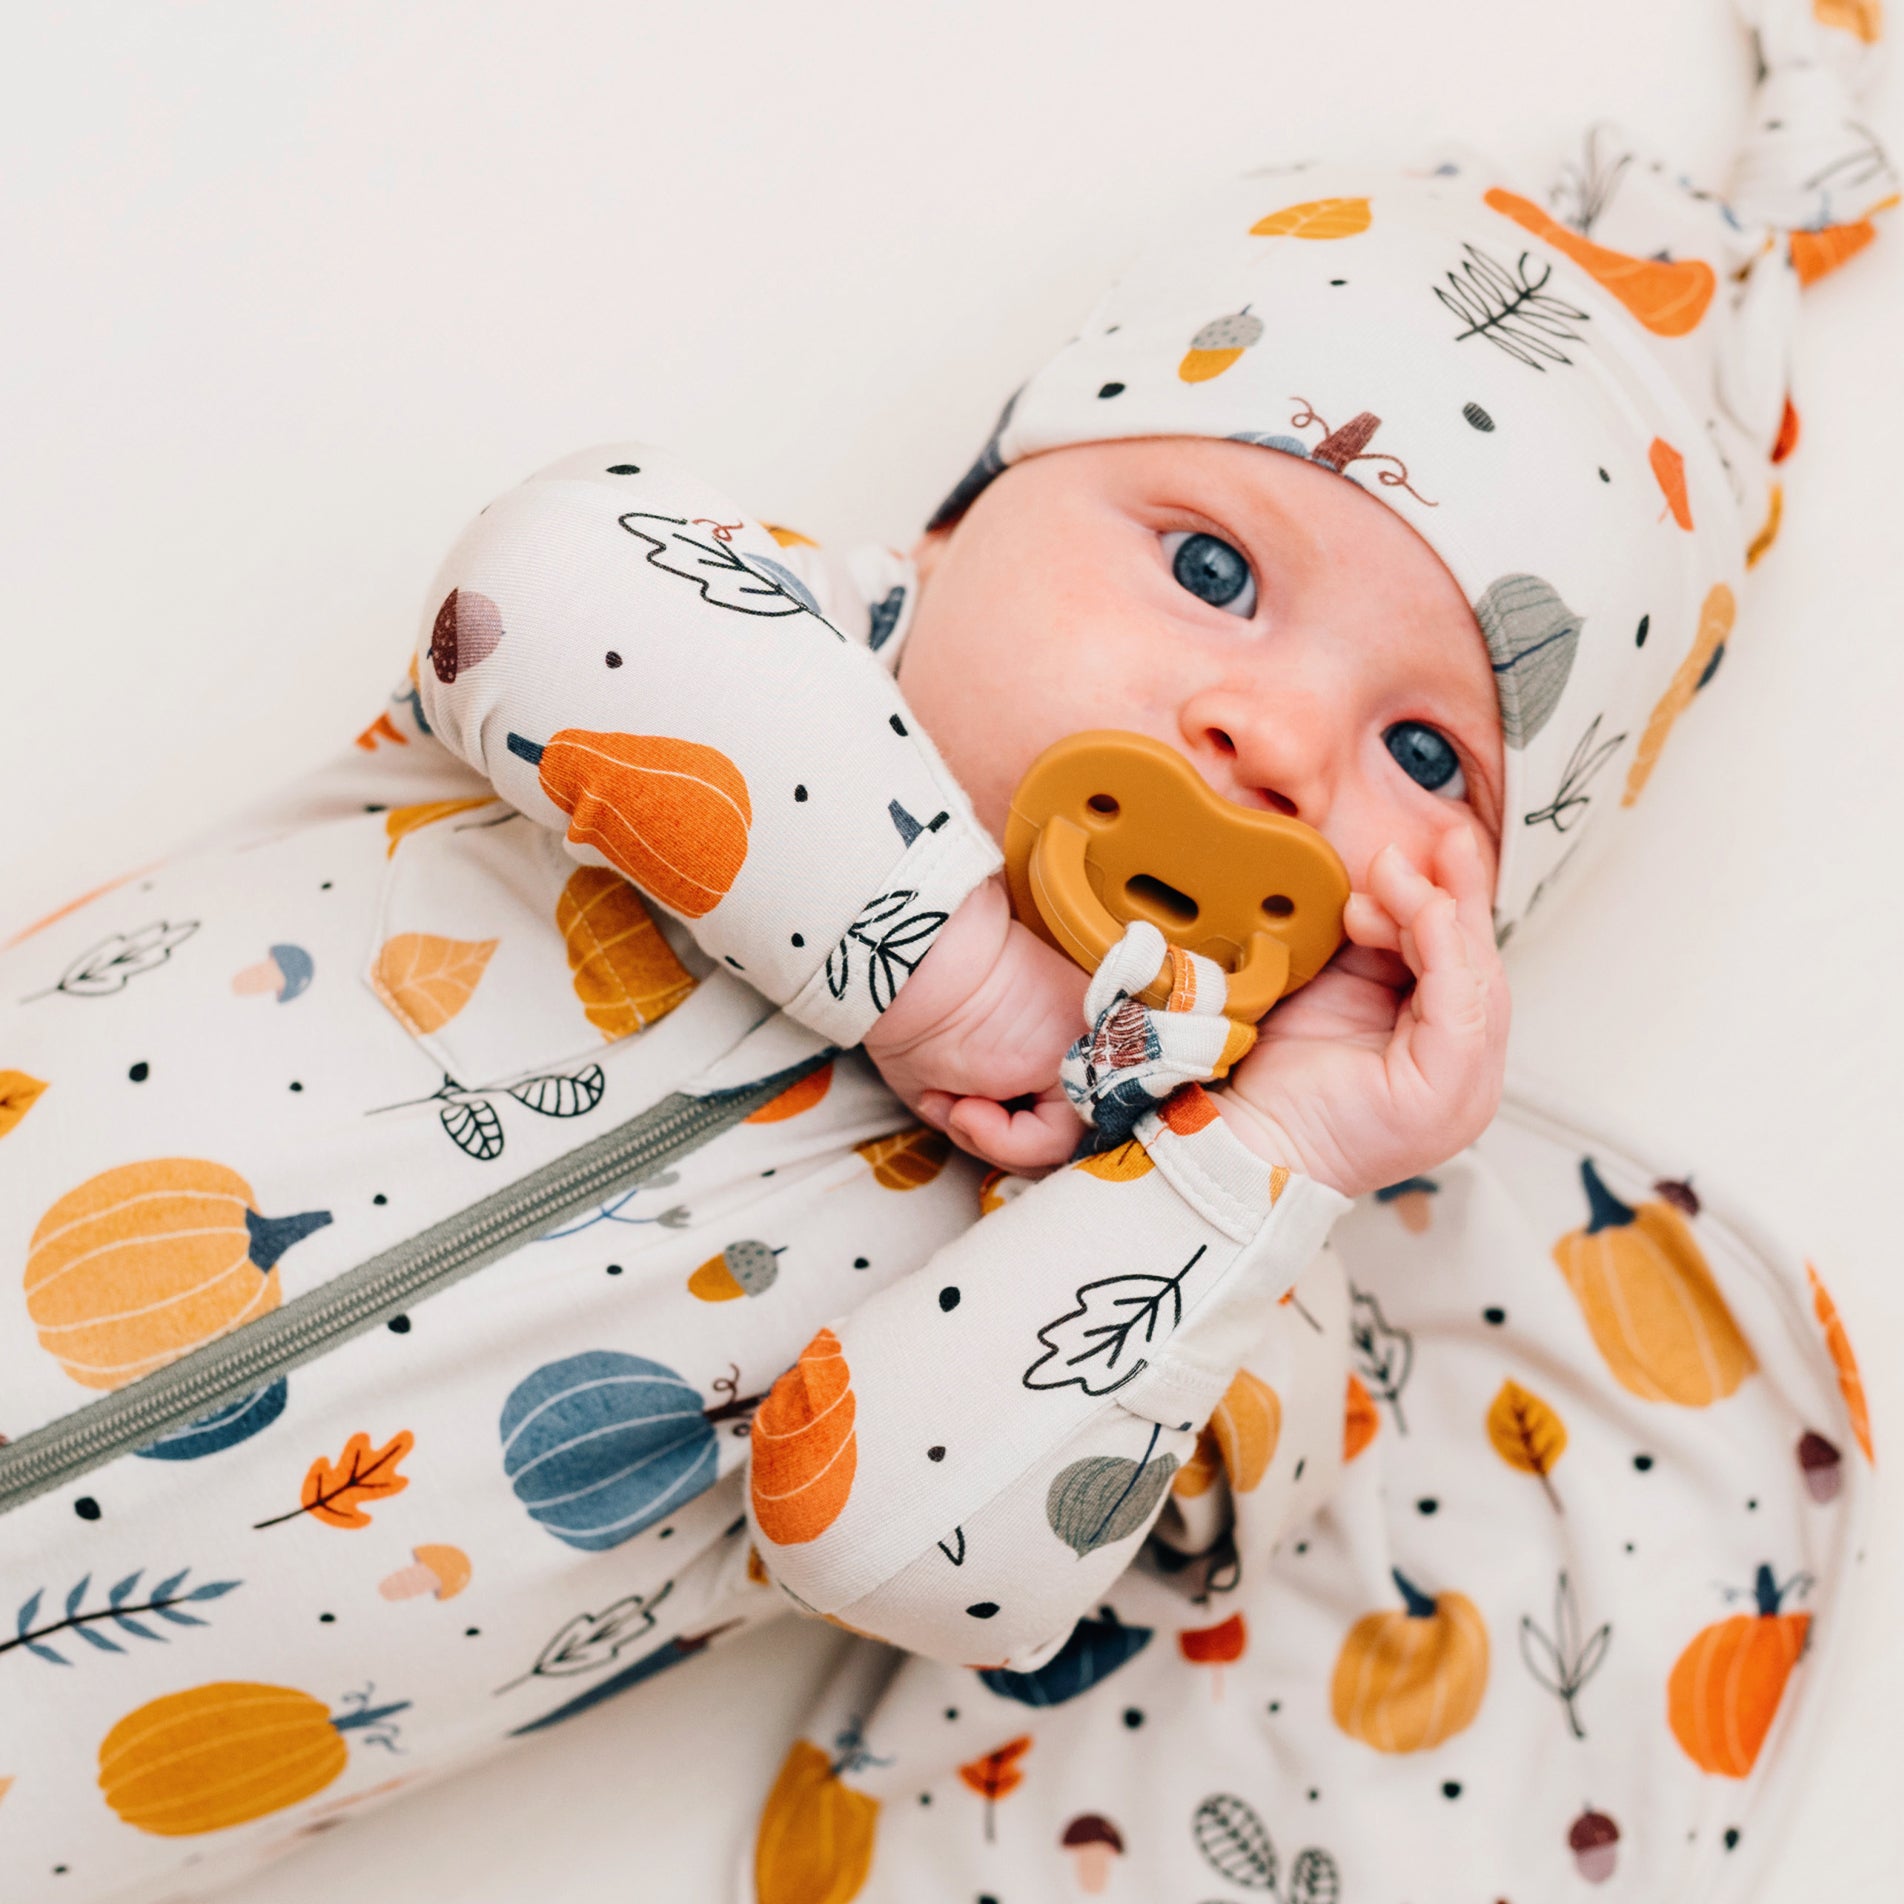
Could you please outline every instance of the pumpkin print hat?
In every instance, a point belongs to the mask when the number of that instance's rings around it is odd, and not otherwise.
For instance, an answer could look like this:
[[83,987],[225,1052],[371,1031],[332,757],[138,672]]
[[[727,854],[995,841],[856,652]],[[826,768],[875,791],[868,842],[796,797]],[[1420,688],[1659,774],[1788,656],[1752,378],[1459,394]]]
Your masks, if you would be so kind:
[[1637,803],[1675,721],[1715,673],[1738,609],[1741,576],[1776,536],[1783,496],[1777,466],[1797,440],[1789,355],[1802,290],[1861,250],[1898,194],[1896,174],[1854,105],[1878,54],[1876,0],[1739,0],[1761,67],[1748,130],[1723,195],[1701,190],[1640,157],[1605,123],[1544,207],[1486,155],[1452,145],[1401,171],[1338,162],[1269,168],[1193,198],[1105,294],[1075,337],[1012,396],[979,458],[932,518],[948,526],[1006,466],[1044,450],[1096,440],[1164,435],[1220,436],[1299,456],[1344,476],[1399,513],[1436,552],[1468,597],[1491,652],[1506,750],[1505,808],[1494,917],[1498,942],[1528,931],[1564,869],[1573,877],[1610,843],[1613,815]]

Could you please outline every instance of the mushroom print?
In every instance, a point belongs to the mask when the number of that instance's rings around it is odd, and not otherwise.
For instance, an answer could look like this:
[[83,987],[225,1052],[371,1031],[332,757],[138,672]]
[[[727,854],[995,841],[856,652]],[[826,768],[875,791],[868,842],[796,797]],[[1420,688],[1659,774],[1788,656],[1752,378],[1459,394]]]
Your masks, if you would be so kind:
[[1070,1857],[1078,1889],[1085,1895],[1096,1896],[1104,1891],[1110,1880],[1114,1860],[1123,1854],[1124,1846],[1121,1836],[1112,1822],[1097,1813],[1086,1813],[1072,1819],[1065,1828],[1060,1841],[1061,1847]]
[[1400,1754],[1430,1749],[1463,1730],[1478,1714],[1488,1678],[1489,1650],[1485,1624],[1471,1599],[1455,1591],[1428,1597],[1397,1571],[1391,1575],[1404,1603],[1403,1610],[1370,1612],[1351,1627],[1337,1659],[1331,1694],[1334,1720],[1342,1731],[1381,1752]]
[[[1701,1409],[1733,1393],[1758,1365],[1726,1305],[1681,1206],[1663,1195],[1632,1208],[1609,1191],[1590,1158],[1581,1159],[1580,1172],[1591,1214],[1588,1224],[1562,1238],[1552,1253],[1574,1294],[1598,1348],[1621,1386],[1644,1399]],[[1674,1185],[1678,1198],[1697,1204],[1689,1188]]]
[[271,945],[264,961],[239,971],[232,980],[232,990],[239,995],[265,995],[287,1004],[308,989],[314,975],[314,963],[309,953],[299,946],[283,943]]
[[295,1689],[249,1682],[214,1682],[152,1700],[121,1719],[100,1743],[98,1783],[107,1804],[128,1825],[161,1837],[196,1835],[237,1826],[297,1803],[329,1786],[345,1768],[349,1756],[344,1734],[356,1730],[388,1746],[394,1733],[388,1723],[409,1701],[372,1705],[369,1691],[345,1700],[346,1711],[333,1715],[322,1701]]
[[702,918],[726,896],[746,860],[752,809],[744,776],[731,758],[712,747],[674,737],[562,730],[544,744],[510,733],[508,750],[538,768],[542,792],[569,817],[568,840],[595,848],[629,879],[684,918]]
[[386,1576],[379,1584],[378,1591],[385,1600],[396,1601],[429,1595],[440,1601],[451,1599],[466,1587],[473,1573],[468,1554],[453,1545],[425,1544],[413,1548],[413,1564]]
[[1781,1610],[1787,1597],[1808,1580],[1802,1575],[1780,1588],[1768,1564],[1757,1569],[1753,1593],[1757,1611],[1733,1615],[1702,1629],[1675,1662],[1667,1687],[1668,1718],[1674,1737],[1693,1762],[1709,1773],[1738,1780],[1749,1776],[1774,1719],[1792,1669],[1803,1651],[1811,1615]]

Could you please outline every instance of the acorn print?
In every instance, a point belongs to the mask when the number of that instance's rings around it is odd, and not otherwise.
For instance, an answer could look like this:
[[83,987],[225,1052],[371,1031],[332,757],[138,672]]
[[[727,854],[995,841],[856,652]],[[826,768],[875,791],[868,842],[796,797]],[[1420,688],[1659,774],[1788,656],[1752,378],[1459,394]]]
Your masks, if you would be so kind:
[[1621,802],[1623,808],[1635,804],[1648,779],[1669,732],[1710,673],[1733,625],[1737,606],[1731,590],[1724,582],[1713,584],[1702,604],[1698,628],[1692,646],[1679,665],[1664,694],[1651,713],[1630,767]]
[[1730,1314],[1687,1219],[1665,1196],[1631,1208],[1610,1192],[1588,1157],[1579,1167],[1591,1214],[1587,1226],[1569,1233],[1554,1246],[1553,1255],[1575,1296],[1597,1346],[1619,1384],[1640,1398],[1701,1409],[1733,1393],[1758,1364]]
[[749,1239],[728,1244],[723,1251],[700,1265],[687,1280],[690,1293],[703,1301],[714,1302],[757,1296],[772,1286],[777,1277],[776,1257],[779,1252],[760,1241]]
[[538,768],[541,791],[570,818],[569,841],[594,847],[629,879],[684,918],[702,918],[726,896],[746,860],[752,811],[744,775],[730,758],[713,747],[669,736],[590,732],[570,729],[557,732],[546,744],[508,734],[508,750]]
[[1797,1445],[1796,1456],[1807,1491],[1814,1501],[1825,1505],[1835,1499],[1840,1492],[1843,1476],[1842,1457],[1837,1447],[1823,1435],[1807,1430]]
[[1774,1719],[1792,1669],[1803,1651],[1810,1620],[1809,1613],[1781,1611],[1784,1600],[1805,1576],[1779,1587],[1769,1565],[1759,1566],[1754,1583],[1755,1612],[1736,1614],[1702,1629],[1675,1662],[1667,1687],[1669,1725],[1677,1741],[1693,1762],[1709,1773],[1736,1779],[1749,1776]]
[[346,1700],[344,1713],[332,1715],[322,1701],[295,1689],[249,1682],[214,1682],[152,1700],[118,1721],[100,1744],[98,1783],[108,1806],[129,1826],[161,1837],[196,1835],[240,1825],[297,1803],[330,1785],[349,1762],[345,1734],[355,1729],[388,1742],[394,1733],[387,1721],[408,1707],[408,1700],[372,1706],[368,1692]]
[[386,1576],[378,1585],[379,1594],[387,1600],[396,1601],[429,1595],[440,1601],[451,1599],[464,1589],[472,1576],[472,1567],[468,1554],[453,1545],[424,1544],[413,1548],[413,1564]]
[[589,1021],[611,1042],[631,1035],[666,1016],[692,994],[696,984],[658,928],[636,888],[610,868],[582,867],[569,877],[556,906],[555,924],[563,936],[574,991]]
[[1585,619],[1567,606],[1551,584],[1532,574],[1509,574],[1494,580],[1472,606],[1487,640],[1496,677],[1504,739],[1509,747],[1523,749],[1543,730],[1561,698],[1571,673]]
[[308,989],[314,975],[314,963],[309,953],[296,945],[285,943],[271,945],[265,960],[243,969],[232,980],[232,991],[241,996],[269,995],[281,1003],[290,1002]]
[[752,1420],[751,1502],[758,1531],[777,1545],[795,1544],[815,1539],[834,1522],[848,1501],[856,1468],[855,1402],[850,1385],[850,1371],[836,1335],[823,1328],[805,1348],[796,1366],[780,1377]]
[[1192,339],[1190,349],[1180,362],[1178,374],[1182,381],[1194,383],[1212,379],[1236,363],[1246,350],[1257,344],[1265,333],[1262,321],[1246,309],[1216,318],[1199,329]]
[[1396,1570],[1391,1576],[1404,1602],[1403,1610],[1370,1612],[1351,1628],[1338,1655],[1331,1691],[1333,1717],[1340,1730],[1384,1753],[1408,1753],[1432,1748],[1463,1730],[1478,1714],[1488,1679],[1489,1649],[1485,1623],[1471,1599],[1455,1591],[1428,1597]]
[[755,1843],[753,1879],[757,1904],[849,1904],[863,1887],[871,1868],[880,1802],[845,1785],[839,1776],[854,1754],[836,1764],[823,1749],[805,1740],[797,1740],[785,1758],[762,1812]]
[[499,647],[504,635],[503,619],[497,603],[473,590],[453,589],[439,608],[433,624],[428,653],[437,680],[447,685],[486,659]]
[[57,1201],[42,1218],[31,1239],[24,1277],[27,1307],[43,1345],[74,1380],[94,1389],[115,1389],[276,1308],[281,1296],[276,1266],[285,1249],[333,1221],[328,1210],[270,1219],[258,1213],[251,1187],[233,1171],[202,1159],[164,1158],[117,1167],[93,1177]]
[[1574,1820],[1567,1837],[1579,1875],[1589,1883],[1598,1884],[1606,1882],[1614,1873],[1620,1834],[1616,1823],[1609,1815],[1589,1809]]
[[1123,1841],[1115,1826],[1100,1814],[1086,1813],[1073,1818],[1065,1828],[1060,1840],[1060,1848],[1068,1853],[1079,1891],[1087,1895],[1100,1895],[1110,1882],[1113,1863],[1124,1851]]

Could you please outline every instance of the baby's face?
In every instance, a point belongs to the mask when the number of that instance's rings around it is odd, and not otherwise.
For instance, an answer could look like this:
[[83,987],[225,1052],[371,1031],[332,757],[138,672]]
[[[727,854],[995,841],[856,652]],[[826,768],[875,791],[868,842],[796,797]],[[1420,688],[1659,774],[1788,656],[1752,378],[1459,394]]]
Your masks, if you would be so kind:
[[1369,862],[1392,840],[1420,870],[1431,869],[1437,836],[1458,826],[1475,833],[1492,887],[1501,825],[1502,741],[1488,648],[1462,591],[1434,553],[1394,512],[1347,480],[1286,453],[1220,440],[1172,436],[1072,446],[1030,457],[996,477],[957,524],[917,545],[923,591],[897,667],[903,691],[993,836],[1002,840],[1010,796],[1033,761],[1052,741],[1086,728],[1132,729],[1175,746],[1218,793],[1249,808],[1273,807],[1318,829],[1342,857],[1355,889],[1366,890]]

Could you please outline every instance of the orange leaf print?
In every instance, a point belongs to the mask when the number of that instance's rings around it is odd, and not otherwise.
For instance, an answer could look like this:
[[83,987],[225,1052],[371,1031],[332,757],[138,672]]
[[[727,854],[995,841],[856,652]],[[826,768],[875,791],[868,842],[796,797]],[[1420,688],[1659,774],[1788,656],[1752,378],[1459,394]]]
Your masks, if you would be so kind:
[[827,1094],[833,1075],[833,1061],[829,1060],[808,1073],[742,1120],[748,1124],[777,1122],[795,1116],[819,1103]]
[[45,1082],[20,1071],[0,1069],[0,1138],[4,1138],[21,1122],[48,1087]]
[[1801,285],[1808,287],[1846,262],[1873,241],[1878,233],[1869,218],[1853,223],[1810,231],[1795,230],[1788,233],[1792,263]]
[[1368,229],[1371,221],[1370,202],[1367,197],[1336,197],[1298,203],[1267,215],[1250,228],[1250,236],[1285,236],[1314,240],[1330,240],[1356,235]]
[[541,788],[571,819],[567,838],[594,847],[645,891],[688,919],[702,917],[725,897],[746,860],[752,811],[744,775],[729,757],[713,747],[673,737],[563,730],[542,746],[511,733],[509,750],[539,766]]
[[758,1531],[779,1546],[814,1540],[834,1522],[848,1501],[856,1469],[855,1402],[850,1385],[850,1372],[839,1341],[830,1329],[822,1329],[810,1342],[795,1367],[781,1376],[751,1420],[751,1499]]
[[555,924],[563,934],[574,990],[590,1022],[610,1041],[622,1039],[664,1017],[693,993],[695,983],[659,930],[636,888],[608,868],[581,868],[568,879],[555,910]]
[[1380,1426],[1379,1413],[1365,1386],[1353,1373],[1348,1376],[1344,1426],[1343,1460],[1345,1465],[1358,1457],[1375,1438]]
[[1561,1417],[1540,1396],[1511,1380],[1505,1380],[1489,1409],[1486,1422],[1489,1438],[1499,1456],[1515,1469],[1538,1477],[1556,1511],[1565,1511],[1549,1477],[1567,1447],[1568,1435]]
[[986,1800],[986,1835],[988,1843],[995,1841],[993,1811],[996,1801],[1016,1790],[1023,1780],[1024,1774],[1019,1762],[1032,1747],[1033,1741],[1029,1735],[1020,1735],[990,1753],[958,1767],[958,1775],[963,1783]]
[[1799,441],[1800,433],[1800,417],[1787,393],[1777,435],[1769,458],[1774,464],[1782,462],[1793,453]]
[[1712,266],[1700,259],[1669,261],[1633,257],[1594,243],[1560,224],[1537,204],[1496,186],[1483,195],[1486,203],[1570,258],[1620,301],[1650,333],[1667,337],[1685,336],[1697,327],[1717,290]]
[[1816,1317],[1824,1329],[1827,1348],[1836,1370],[1842,1395],[1855,1438],[1868,1461],[1875,1464],[1874,1446],[1871,1434],[1866,1396],[1859,1368],[1848,1335],[1834,1302],[1813,1265],[1808,1261],[1806,1265]]
[[884,1137],[871,1139],[854,1146],[854,1150],[867,1161],[879,1186],[892,1190],[908,1191],[932,1182],[942,1170],[952,1151],[952,1141],[946,1134],[922,1125]]
[[408,738],[396,728],[387,711],[380,713],[373,722],[355,737],[355,746],[366,751],[374,751],[381,742],[401,746],[408,745]]
[[411,1030],[420,1035],[432,1034],[460,1013],[468,1003],[499,941],[465,942],[418,932],[396,935],[382,946],[371,972],[372,989]]
[[1072,1167],[1107,1182],[1127,1182],[1137,1180],[1154,1168],[1153,1162],[1141,1143],[1134,1138],[1127,1139],[1105,1151],[1096,1152],[1077,1161]]
[[815,540],[798,531],[782,525],[763,523],[762,525],[780,547],[797,546],[816,548],[820,546]]
[[385,818],[385,829],[389,844],[386,857],[393,857],[400,840],[411,832],[461,812],[492,803],[493,795],[455,800],[428,802],[389,808]]
[[352,1434],[335,1464],[319,1456],[304,1477],[299,1508],[253,1525],[257,1531],[309,1513],[328,1526],[352,1530],[372,1524],[367,1505],[405,1490],[409,1479],[398,1472],[401,1462],[414,1445],[413,1433],[401,1429],[386,1445],[373,1450],[367,1433]]
[[1691,531],[1693,525],[1685,482],[1683,456],[1663,439],[1655,436],[1649,448],[1649,463],[1667,501],[1667,507],[1674,519],[1683,530]]

